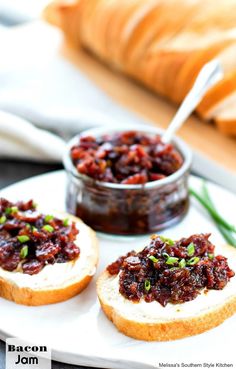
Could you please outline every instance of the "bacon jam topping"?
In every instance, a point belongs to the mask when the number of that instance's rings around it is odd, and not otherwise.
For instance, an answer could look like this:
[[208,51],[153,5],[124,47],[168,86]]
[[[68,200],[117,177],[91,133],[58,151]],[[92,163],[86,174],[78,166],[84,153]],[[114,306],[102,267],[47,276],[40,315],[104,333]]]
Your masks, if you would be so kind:
[[0,202],[0,267],[8,271],[20,270],[24,273],[32,275],[40,272],[46,264],[63,263],[76,259],[80,253],[80,249],[74,242],[78,233],[75,223],[69,224],[68,219],[61,220],[51,215],[44,215],[38,212],[33,201],[13,203],[1,197]]
[[126,131],[128,132],[116,133],[109,135],[105,135],[99,138],[88,136],[81,137],[77,145],[71,147],[71,158],[79,173],[84,174],[96,180],[104,182],[128,184],[144,184],[148,182],[162,179],[176,172],[183,165],[183,159],[177,150],[170,144],[165,144],[161,141],[161,137],[157,135],[150,136],[136,131]]
[[139,252],[133,251],[122,257],[107,267],[108,272],[112,275],[117,275],[119,272],[119,291],[125,298],[137,302],[143,298],[147,302],[157,301],[164,307],[169,303],[176,304],[194,300],[204,288],[206,292],[211,289],[218,290],[222,290],[235,274],[230,268],[225,257],[220,255],[215,256],[214,251],[215,247],[209,240],[210,234],[196,234],[187,238],[183,238],[178,241],[174,241],[157,235],[152,236],[149,246],[145,247],[143,251]]

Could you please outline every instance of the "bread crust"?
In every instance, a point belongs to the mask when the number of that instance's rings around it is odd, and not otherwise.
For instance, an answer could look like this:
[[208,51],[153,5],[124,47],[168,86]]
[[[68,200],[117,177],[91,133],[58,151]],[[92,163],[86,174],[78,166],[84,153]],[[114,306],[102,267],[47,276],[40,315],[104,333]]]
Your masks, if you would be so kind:
[[235,136],[236,138],[236,116],[235,119],[230,119],[216,118],[216,124],[218,128],[223,134]]
[[[14,302],[20,304],[31,306],[35,306],[51,304],[61,302],[70,299],[84,290],[90,282],[93,276],[89,275],[85,275],[80,279],[60,288],[44,289],[35,289],[24,287],[20,287],[16,284],[10,281],[0,277],[0,296],[6,299]],[[96,267],[98,262],[98,243],[95,232],[88,227],[92,243],[92,254],[90,262],[92,266]],[[63,216],[69,218],[74,221],[78,224],[83,222],[81,220],[75,217],[68,214],[63,213]]]
[[175,102],[180,103],[185,97],[193,85],[199,73],[204,65],[208,62],[214,58],[230,45],[233,42],[230,40],[224,40],[224,41],[208,47],[201,49],[197,50],[193,50],[192,54],[183,65],[179,72],[179,73],[176,79],[175,88],[172,93],[171,97]]
[[[108,271],[104,271],[97,281],[97,290],[98,296],[102,309],[110,321],[112,321],[119,331],[126,335],[135,339],[147,341],[167,341],[180,339],[202,333],[218,326],[231,316],[236,313],[236,293],[216,307],[208,309],[202,313],[190,318],[181,318],[153,323],[145,322],[141,322],[129,319],[123,315],[105,300],[103,290],[104,286],[111,276]],[[236,251],[230,246],[232,254],[236,255]]]
[[207,118],[212,109],[214,110],[214,107],[230,95],[236,91],[236,72],[228,74],[223,80],[222,80],[210,89],[204,97],[197,109],[198,114],[202,117]]

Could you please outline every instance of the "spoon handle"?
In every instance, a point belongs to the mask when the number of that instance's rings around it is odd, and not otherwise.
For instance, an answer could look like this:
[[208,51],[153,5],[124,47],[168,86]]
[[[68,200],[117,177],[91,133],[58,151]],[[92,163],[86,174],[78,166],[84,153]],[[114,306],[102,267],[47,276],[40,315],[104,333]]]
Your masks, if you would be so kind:
[[164,143],[169,143],[177,130],[178,130],[198,105],[209,88],[221,80],[223,76],[223,71],[221,66],[218,60],[214,60],[204,65],[204,66],[201,70],[192,88],[185,98],[169,126],[161,138]]

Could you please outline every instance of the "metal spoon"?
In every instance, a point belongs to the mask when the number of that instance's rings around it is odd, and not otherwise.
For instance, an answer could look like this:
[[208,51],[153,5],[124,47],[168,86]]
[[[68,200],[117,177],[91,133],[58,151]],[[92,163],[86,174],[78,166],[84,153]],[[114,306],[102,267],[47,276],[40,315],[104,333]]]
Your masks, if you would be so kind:
[[165,143],[169,143],[177,130],[181,127],[186,120],[188,118],[198,105],[209,88],[221,80],[223,76],[223,71],[221,66],[218,60],[213,60],[205,65],[200,72],[192,88],[185,98],[177,112],[162,137],[162,141]]

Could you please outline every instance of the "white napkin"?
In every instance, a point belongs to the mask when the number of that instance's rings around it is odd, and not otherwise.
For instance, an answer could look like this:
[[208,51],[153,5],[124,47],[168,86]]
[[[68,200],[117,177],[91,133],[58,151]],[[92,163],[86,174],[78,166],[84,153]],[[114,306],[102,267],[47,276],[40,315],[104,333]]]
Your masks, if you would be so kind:
[[49,3],[49,0],[38,0],[34,1],[30,0],[0,0],[0,9],[1,21],[7,24],[15,24],[35,19],[37,19],[40,15],[45,6]]
[[[74,66],[60,57],[57,51],[61,43],[61,35],[58,30],[43,23],[35,23],[35,25],[21,27],[14,29],[0,30],[0,48],[1,52],[0,65],[0,109],[22,117],[39,127],[45,129],[49,129],[60,134],[63,138],[68,138],[79,131],[99,125],[135,124],[144,122],[142,120],[122,108],[116,103]],[[60,160],[63,141],[46,132],[38,131],[27,123],[2,114],[0,118],[0,156],[6,155],[41,160]],[[5,134],[8,124],[9,128]]]
[[0,155],[6,157],[20,157],[25,159],[45,161],[61,161],[65,146],[65,142],[61,138],[46,131],[37,128],[25,120],[8,113],[0,111]]

